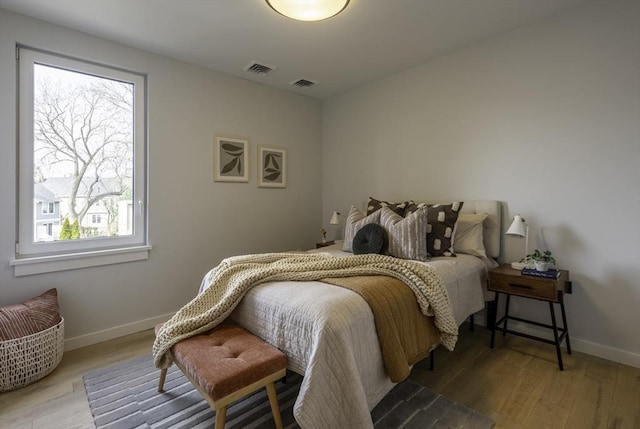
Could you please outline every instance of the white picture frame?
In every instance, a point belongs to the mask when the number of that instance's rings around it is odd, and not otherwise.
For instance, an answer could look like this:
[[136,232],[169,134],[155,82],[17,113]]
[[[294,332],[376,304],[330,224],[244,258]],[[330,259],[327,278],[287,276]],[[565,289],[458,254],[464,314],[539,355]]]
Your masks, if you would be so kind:
[[216,136],[214,146],[214,181],[219,182],[249,182],[249,139],[221,136]]
[[287,184],[287,153],[286,149],[276,147],[262,146],[258,146],[258,187],[269,188],[286,188]]

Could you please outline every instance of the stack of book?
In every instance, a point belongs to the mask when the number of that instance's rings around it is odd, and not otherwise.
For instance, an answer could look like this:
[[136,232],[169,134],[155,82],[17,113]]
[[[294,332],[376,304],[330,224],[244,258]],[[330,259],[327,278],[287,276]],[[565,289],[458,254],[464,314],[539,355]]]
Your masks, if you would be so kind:
[[550,269],[546,271],[538,271],[534,268],[523,268],[521,272],[524,275],[540,277],[549,278],[555,279],[559,277],[560,273],[560,271],[556,269]]

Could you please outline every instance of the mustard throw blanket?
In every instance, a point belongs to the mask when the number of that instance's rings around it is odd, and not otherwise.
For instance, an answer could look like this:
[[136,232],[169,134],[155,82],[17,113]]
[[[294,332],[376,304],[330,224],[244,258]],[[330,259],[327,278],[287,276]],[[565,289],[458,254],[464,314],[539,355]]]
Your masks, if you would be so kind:
[[358,276],[353,277],[322,279],[322,281],[349,289],[359,294],[369,305],[373,314],[382,356],[387,374],[392,382],[399,383],[408,377],[410,373],[410,366],[428,356],[431,348],[439,342],[440,335],[433,322],[433,318],[423,315],[416,301],[414,293],[400,280],[384,276]]
[[368,254],[343,257],[335,257],[328,254],[267,253],[266,254],[237,256],[225,259],[205,276],[203,283],[206,289],[178,311],[170,320],[165,323],[157,335],[153,347],[154,364],[159,368],[168,368],[172,362],[170,348],[179,341],[210,330],[226,319],[248,291],[253,287],[262,283],[273,281],[311,281],[329,278],[374,275],[381,275],[396,278],[411,288],[423,314],[434,317],[434,323],[440,332],[441,342],[448,350],[453,350],[458,337],[458,328],[454,319],[446,290],[442,281],[432,268],[414,262],[376,254]]

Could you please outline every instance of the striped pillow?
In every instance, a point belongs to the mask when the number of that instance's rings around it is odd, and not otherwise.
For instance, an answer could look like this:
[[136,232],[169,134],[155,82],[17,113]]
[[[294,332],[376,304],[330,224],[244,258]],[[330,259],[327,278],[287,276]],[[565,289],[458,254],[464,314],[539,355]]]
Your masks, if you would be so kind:
[[427,248],[427,210],[423,208],[418,209],[404,218],[397,214],[387,207],[384,207],[380,210],[381,214],[380,222],[383,227],[388,233],[388,251],[390,255],[398,258],[424,261],[428,261]]
[[347,216],[343,241],[343,251],[349,252],[353,252],[353,240],[358,231],[365,225],[372,223],[378,224],[380,219],[380,210],[368,216],[366,216],[354,206],[352,206]]
[[11,305],[0,308],[0,341],[5,341],[31,335],[52,327],[58,324],[61,320],[57,297],[57,290],[54,288],[45,292],[41,295],[27,300],[20,304]]

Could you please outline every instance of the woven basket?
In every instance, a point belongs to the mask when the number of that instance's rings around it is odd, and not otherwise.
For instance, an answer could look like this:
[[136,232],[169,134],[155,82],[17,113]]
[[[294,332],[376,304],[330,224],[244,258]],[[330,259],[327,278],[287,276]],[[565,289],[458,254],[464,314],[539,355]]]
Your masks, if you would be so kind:
[[19,338],[0,342],[0,392],[12,390],[22,387],[39,380],[53,371],[62,359],[64,348],[64,318],[57,325],[34,334]]

